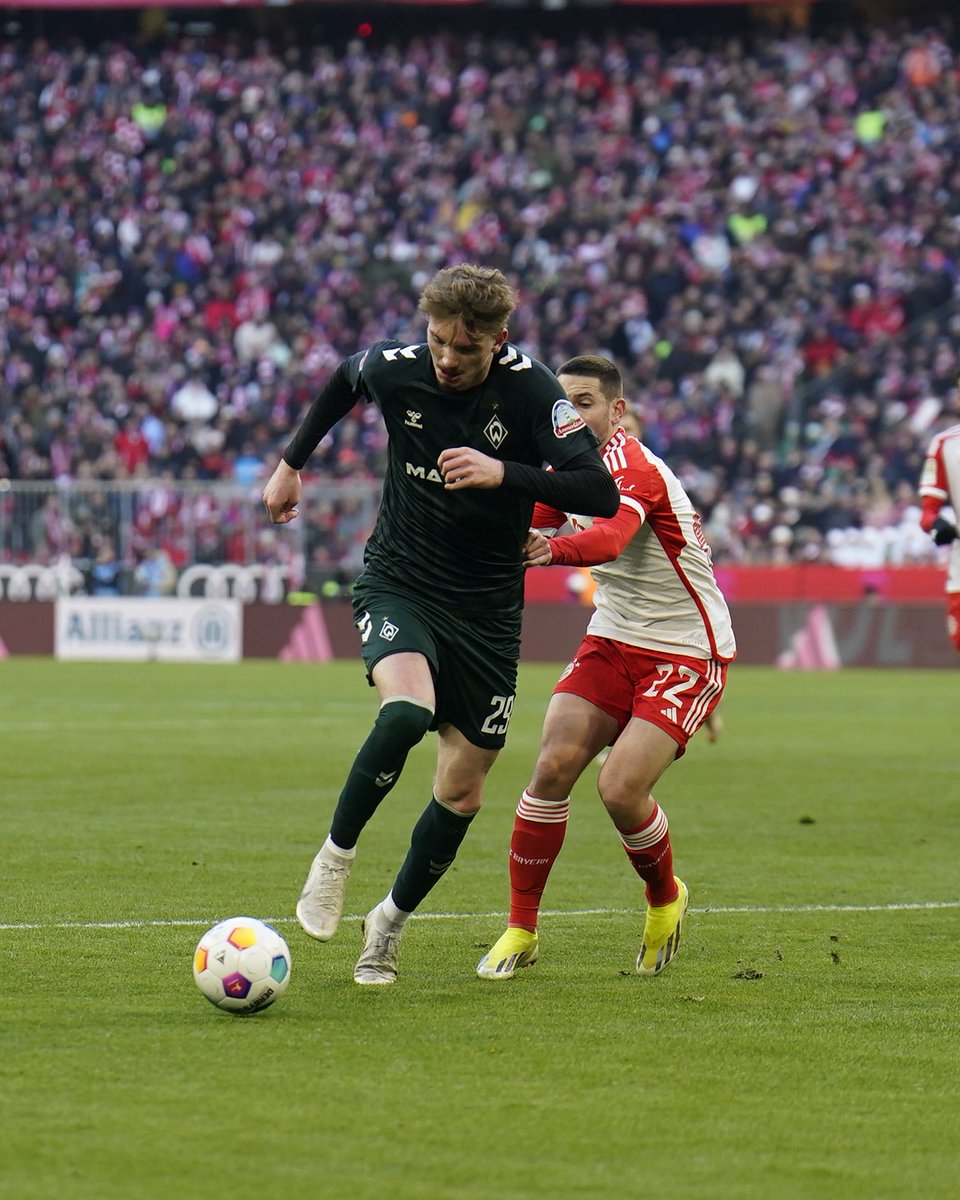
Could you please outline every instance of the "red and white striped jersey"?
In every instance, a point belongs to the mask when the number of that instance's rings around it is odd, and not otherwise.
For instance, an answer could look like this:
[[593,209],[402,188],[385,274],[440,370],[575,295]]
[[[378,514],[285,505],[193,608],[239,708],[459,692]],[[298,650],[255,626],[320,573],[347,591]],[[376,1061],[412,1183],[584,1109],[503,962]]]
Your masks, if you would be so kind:
[[[945,504],[952,505],[956,519],[960,519],[960,423],[935,435],[929,444],[921,475],[919,491],[921,497],[929,497],[939,502],[937,510]],[[947,592],[960,592],[960,538],[951,544],[946,588]]]
[[[552,538],[553,562],[590,566],[596,583],[595,610],[588,629],[594,635],[661,652],[728,661],[735,657],[736,646],[728,607],[716,581],[699,516],[674,472],[643,444],[620,428],[600,451],[619,487],[621,500],[619,514],[608,520],[567,513],[574,534]],[[536,505],[533,526],[557,525],[560,514],[546,506]]]

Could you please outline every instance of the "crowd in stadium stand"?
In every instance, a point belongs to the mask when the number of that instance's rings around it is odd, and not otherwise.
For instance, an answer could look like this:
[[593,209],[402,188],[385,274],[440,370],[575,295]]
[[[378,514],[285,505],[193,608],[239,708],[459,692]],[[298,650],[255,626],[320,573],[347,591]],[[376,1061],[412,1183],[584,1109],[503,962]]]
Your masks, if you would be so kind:
[[[916,523],[915,494],[924,444],[939,422],[958,420],[960,215],[960,65],[950,28],[876,29],[827,38],[787,33],[707,44],[667,42],[648,30],[607,35],[599,28],[564,45],[546,38],[425,35],[400,44],[280,45],[237,37],[174,37],[148,51],[116,42],[90,47],[33,40],[0,42],[0,476],[15,480],[141,480],[163,510],[163,481],[234,480],[254,495],[307,404],[341,358],[384,336],[421,340],[417,288],[439,266],[467,259],[502,267],[522,294],[510,338],[554,367],[573,353],[606,352],[620,364],[644,441],[675,468],[700,509],[717,561],[915,561],[933,553]],[[377,411],[359,408],[321,444],[308,469],[322,478],[374,482],[382,475],[384,438]],[[353,573],[371,513],[354,500],[308,512],[314,568]],[[103,524],[87,510],[83,530],[55,502],[37,513],[20,549],[24,557],[103,551]],[[232,556],[219,513],[209,519],[209,557]],[[145,557],[157,534],[147,506],[137,552]]]

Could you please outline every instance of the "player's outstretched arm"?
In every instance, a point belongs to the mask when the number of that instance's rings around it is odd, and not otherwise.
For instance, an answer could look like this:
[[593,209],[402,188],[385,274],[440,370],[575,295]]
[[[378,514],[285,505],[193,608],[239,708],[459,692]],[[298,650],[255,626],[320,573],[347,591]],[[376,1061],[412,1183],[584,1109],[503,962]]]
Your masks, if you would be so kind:
[[303,421],[283,453],[281,460],[262,493],[263,502],[274,525],[287,523],[298,516],[302,488],[299,472],[329,429],[352,409],[357,397],[347,373],[347,363],[343,362],[336,370],[315,398]]
[[551,543],[551,562],[558,565],[589,567],[611,562],[621,554],[640,528],[643,519],[637,509],[627,504],[622,504],[614,518],[594,519],[592,526],[572,534],[556,536]]

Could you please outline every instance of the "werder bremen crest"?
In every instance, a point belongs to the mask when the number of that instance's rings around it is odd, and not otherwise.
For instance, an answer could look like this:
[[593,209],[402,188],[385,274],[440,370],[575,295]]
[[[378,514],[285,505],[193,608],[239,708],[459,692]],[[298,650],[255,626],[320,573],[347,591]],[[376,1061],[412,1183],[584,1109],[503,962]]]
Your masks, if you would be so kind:
[[508,434],[507,430],[496,415],[491,418],[484,431],[486,436],[495,449],[499,449]]

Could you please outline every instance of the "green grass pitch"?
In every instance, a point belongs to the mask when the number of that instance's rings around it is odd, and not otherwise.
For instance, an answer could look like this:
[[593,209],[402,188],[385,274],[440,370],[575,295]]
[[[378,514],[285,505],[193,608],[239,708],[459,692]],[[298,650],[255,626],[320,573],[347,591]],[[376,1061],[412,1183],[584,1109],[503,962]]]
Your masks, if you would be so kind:
[[[0,806],[3,853],[0,929],[4,995],[0,1018],[0,1193],[22,1200],[150,1200],[154,1197],[307,1200],[595,1200],[662,1195],[673,1200],[953,1200],[960,1176],[958,1087],[960,787],[957,754],[958,677],[951,672],[849,671],[810,674],[732,667],[719,744],[698,737],[656,791],[671,820],[678,869],[691,888],[684,952],[659,979],[633,973],[643,895],[596,797],[592,770],[576,790],[566,845],[545,898],[540,962],[505,985],[478,981],[473,967],[503,926],[507,899],[506,850],[516,801],[531,768],[555,666],[525,666],[508,746],[490,774],[486,804],[451,871],[406,931],[397,986],[359,990],[350,979],[361,939],[358,916],[387,891],[431,784],[433,738],[414,751],[401,782],[363,835],[339,936],[326,946],[309,940],[291,918],[294,902],[350,761],[374,716],[375,701],[354,661],[323,666],[249,662],[230,667],[82,664],[12,658],[0,664]],[[246,1020],[216,1012],[193,986],[191,952],[207,924],[240,912],[277,920],[293,951],[292,984],[274,1008]]]

